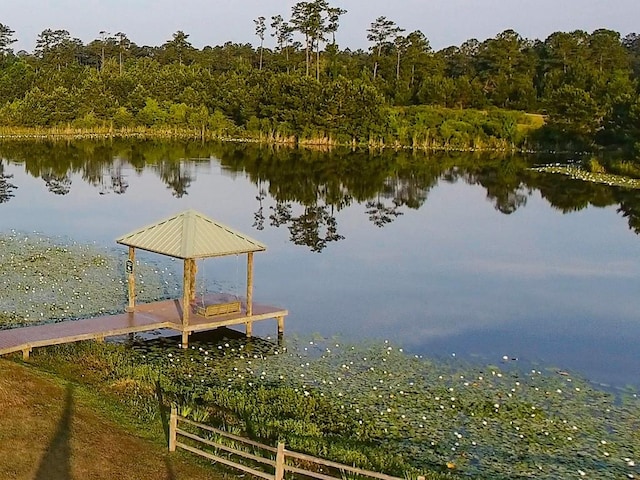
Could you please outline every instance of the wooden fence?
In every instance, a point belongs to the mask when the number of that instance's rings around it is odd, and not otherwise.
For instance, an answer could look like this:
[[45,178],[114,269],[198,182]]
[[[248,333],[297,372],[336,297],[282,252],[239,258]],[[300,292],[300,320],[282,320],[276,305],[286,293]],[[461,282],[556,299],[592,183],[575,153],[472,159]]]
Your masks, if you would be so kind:
[[[169,451],[174,452],[178,447],[208,459],[225,465],[266,480],[283,480],[285,473],[289,472],[321,480],[331,480],[340,479],[345,473],[382,480],[405,480],[405,479],[365,470],[296,452],[287,450],[283,442],[279,442],[276,448],[205,425],[187,419],[177,414],[176,408],[172,406],[169,427]],[[238,448],[205,438],[180,428],[181,424],[189,425],[201,431],[208,432],[235,443]],[[250,467],[232,460],[235,456],[249,460],[255,464],[266,466],[272,473]],[[185,443],[179,439],[184,438],[212,448],[216,454]],[[304,468],[312,465],[318,466],[314,471]],[[221,451],[231,455],[223,457],[216,453]],[[253,453],[243,450],[242,447],[250,447]],[[327,473],[322,473],[322,467],[326,467]],[[327,475],[332,472],[341,476]],[[424,476],[417,479],[424,480]]]

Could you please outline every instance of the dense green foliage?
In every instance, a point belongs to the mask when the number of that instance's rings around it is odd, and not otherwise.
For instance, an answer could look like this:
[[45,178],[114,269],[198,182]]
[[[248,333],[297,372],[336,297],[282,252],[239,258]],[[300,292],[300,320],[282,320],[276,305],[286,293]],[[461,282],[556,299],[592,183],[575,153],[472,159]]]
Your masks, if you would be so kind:
[[[67,126],[78,129],[128,129],[148,127],[228,137],[251,136],[277,141],[313,140],[317,142],[395,144],[425,148],[486,149],[557,147],[590,148],[596,145],[634,149],[640,130],[640,99],[637,88],[640,71],[640,39],[637,34],[621,35],[611,30],[556,32],[544,40],[527,40],[511,29],[481,42],[475,39],[434,53],[422,31],[408,33],[386,17],[378,17],[366,32],[371,45],[370,51],[340,49],[336,41],[342,9],[332,7],[324,0],[294,4],[290,22],[279,15],[254,20],[260,45],[226,43],[220,46],[193,48],[186,33],[178,31],[162,46],[137,46],[122,32],[112,35],[105,33],[86,45],[65,30],[44,30],[38,37],[34,52],[12,52],[13,31],[0,23],[0,125],[11,127]],[[522,118],[522,114],[492,113],[495,108],[539,113],[546,117],[546,126]],[[264,45],[270,34],[275,40],[274,48]],[[458,113],[452,109],[476,109],[468,113]],[[294,41],[297,33],[304,42]]]

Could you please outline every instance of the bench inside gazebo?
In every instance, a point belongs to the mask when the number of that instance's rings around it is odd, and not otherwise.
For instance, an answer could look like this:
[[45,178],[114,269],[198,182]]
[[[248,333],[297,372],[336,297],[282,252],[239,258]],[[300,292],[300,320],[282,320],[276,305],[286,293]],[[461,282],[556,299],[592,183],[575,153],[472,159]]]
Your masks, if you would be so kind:
[[[129,233],[117,239],[117,243],[130,247],[127,263],[128,295],[127,312],[144,312],[160,301],[147,306],[136,304],[136,285],[135,258],[137,249],[169,256],[183,261],[183,293],[182,298],[169,303],[167,315],[174,316],[169,312],[175,308],[180,318],[174,327],[182,332],[182,345],[185,349],[188,344],[188,337],[191,332],[216,328],[222,326],[245,325],[247,336],[252,336],[252,322],[272,318],[278,321],[278,334],[282,334],[284,329],[284,317],[289,313],[281,308],[253,303],[253,284],[254,252],[266,251],[266,246],[247,236],[194,210],[188,210]],[[229,294],[212,294],[204,295],[196,301],[196,260],[207,258],[247,254],[246,296],[243,300]]]

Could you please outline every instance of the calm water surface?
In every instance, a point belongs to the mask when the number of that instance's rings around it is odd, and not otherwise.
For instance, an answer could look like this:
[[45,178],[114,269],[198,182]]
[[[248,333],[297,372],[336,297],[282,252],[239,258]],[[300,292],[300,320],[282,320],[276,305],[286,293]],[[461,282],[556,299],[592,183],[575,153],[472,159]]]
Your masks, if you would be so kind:
[[[35,231],[116,248],[113,239],[124,233],[191,207],[267,243],[267,252],[256,255],[255,298],[289,308],[287,333],[335,335],[351,340],[376,338],[393,340],[412,352],[438,356],[455,356],[498,364],[505,355],[521,362],[577,371],[594,381],[619,386],[630,384],[640,386],[640,282],[639,193],[526,171],[530,158],[415,157],[405,154],[368,155],[351,153],[277,152],[245,146],[142,142],[82,142],[70,144],[25,143],[0,144],[4,182],[0,179],[0,230]],[[244,288],[244,257],[201,262],[201,282],[241,293]],[[258,334],[272,334],[276,325],[259,325]]]

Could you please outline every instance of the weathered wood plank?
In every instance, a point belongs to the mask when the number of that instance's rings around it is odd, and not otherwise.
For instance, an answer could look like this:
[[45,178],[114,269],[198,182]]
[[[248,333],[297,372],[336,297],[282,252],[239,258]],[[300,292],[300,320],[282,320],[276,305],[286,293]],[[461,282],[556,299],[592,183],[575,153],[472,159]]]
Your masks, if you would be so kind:
[[235,468],[260,478],[264,478],[266,480],[274,480],[274,475],[259,471],[217,456],[177,441],[176,446],[208,459],[218,462],[230,467]]
[[327,475],[317,472],[315,472],[300,468],[288,465],[284,465],[284,470],[293,473],[297,473],[309,477],[315,478],[321,480],[340,480],[340,477],[338,477]]
[[[205,439],[180,429],[176,430],[178,434],[212,447],[221,449],[230,453],[240,455],[260,463],[264,463],[275,467],[275,474],[268,477],[269,479],[282,480],[285,472],[295,473],[321,480],[340,480],[340,477],[332,476],[287,464],[285,459],[290,458],[336,469],[343,473],[347,472],[362,476],[383,480],[404,480],[404,479],[347,465],[292,451],[286,449],[284,443],[280,442],[276,448],[242,437],[228,433],[207,425],[192,421],[181,416],[177,416],[177,421],[186,423],[230,439],[238,441],[265,450],[277,453],[275,462],[269,459],[252,455],[245,452],[228,447],[217,442]],[[245,466],[223,459],[193,447],[185,446],[178,441],[177,445],[199,455],[218,461],[232,467],[250,473]],[[264,472],[260,472],[263,479]]]
[[283,480],[285,471],[285,444],[282,442],[278,442],[277,449],[275,471],[275,480]]
[[[300,453],[288,450],[285,450],[285,456],[296,459],[310,462],[329,467],[347,471],[360,475],[361,475],[382,480],[402,480],[402,479],[384,474],[371,471],[365,470],[350,466]],[[284,467],[289,470],[289,466]],[[328,477],[332,479],[336,477]]]
[[176,451],[177,433],[178,417],[176,407],[172,405],[171,410],[169,425],[169,443],[168,447],[170,452]]
[[177,427],[176,432],[179,435],[218,449],[246,458],[253,461],[274,467],[276,466],[276,462],[272,460],[254,455],[222,444],[205,439],[196,435],[178,428]]
[[[254,315],[248,316],[244,311],[208,318],[200,316],[195,313],[191,315],[191,320],[186,329],[182,324],[183,301],[175,299],[136,305],[135,311],[121,314],[100,316],[95,318],[54,323],[35,326],[22,327],[0,331],[0,355],[8,354],[38,347],[98,339],[160,329],[168,329],[187,333],[214,329],[223,326],[245,325],[249,322],[280,318],[286,316],[288,312],[277,307],[259,304],[254,304]],[[218,298],[229,298],[224,295],[212,295],[207,297],[207,301],[215,302]]]
[[178,416],[178,420],[180,421],[217,434],[226,438],[240,442],[275,453],[277,453],[277,449],[273,447],[251,440],[247,438],[235,435],[215,428],[208,425],[203,424],[192,421],[181,416]]

